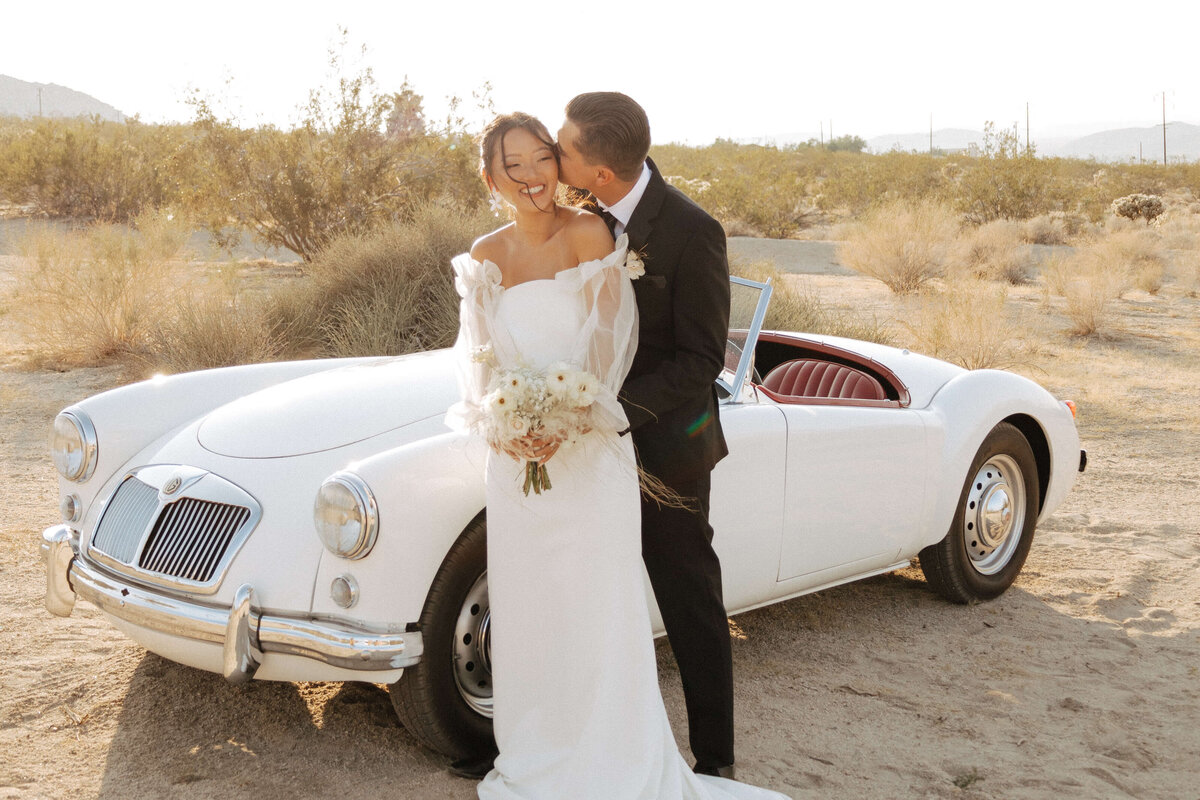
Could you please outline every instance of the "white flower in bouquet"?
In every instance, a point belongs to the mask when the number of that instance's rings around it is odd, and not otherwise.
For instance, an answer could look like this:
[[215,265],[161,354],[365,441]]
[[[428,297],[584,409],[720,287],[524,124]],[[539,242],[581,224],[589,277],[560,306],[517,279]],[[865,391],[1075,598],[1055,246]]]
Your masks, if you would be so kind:
[[625,268],[627,274],[631,280],[637,280],[645,274],[644,256],[638,251],[634,250],[629,250],[626,255]]
[[[494,377],[482,404],[484,415],[484,435],[496,450],[518,451],[528,443],[521,441],[528,437],[561,442],[571,440],[590,430],[590,407],[594,402],[599,382],[589,373],[574,369],[565,364],[554,364],[546,373],[524,368],[501,371]],[[531,488],[537,495],[551,487],[545,464],[527,460],[524,490],[527,496]]]

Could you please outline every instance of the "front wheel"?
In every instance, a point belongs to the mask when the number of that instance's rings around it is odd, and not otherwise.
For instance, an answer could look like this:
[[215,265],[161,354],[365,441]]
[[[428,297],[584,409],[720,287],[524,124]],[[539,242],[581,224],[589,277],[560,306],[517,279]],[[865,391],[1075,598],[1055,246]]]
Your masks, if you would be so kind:
[[490,607],[488,599],[486,519],[482,513],[469,524],[447,554],[432,583],[420,619],[424,648],[421,662],[405,670],[399,681],[388,687],[392,704],[403,725],[425,746],[455,758],[473,757],[493,750],[490,639]]
[[952,602],[967,603],[990,599],[1000,595],[1012,584],[1025,562],[1034,534],[1040,502],[1036,463],[1029,443],[1017,427],[1001,422],[987,436],[976,455],[968,472],[949,531],[941,541],[922,550],[919,555],[920,568],[933,589]]

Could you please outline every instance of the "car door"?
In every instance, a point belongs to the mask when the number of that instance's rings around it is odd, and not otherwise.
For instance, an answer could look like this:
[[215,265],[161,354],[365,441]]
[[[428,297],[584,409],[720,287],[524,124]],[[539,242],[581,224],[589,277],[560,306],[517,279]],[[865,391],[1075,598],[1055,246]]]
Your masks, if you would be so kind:
[[917,521],[924,499],[927,470],[924,421],[910,409],[811,404],[790,404],[781,406],[787,425],[786,488],[783,535],[778,578],[780,582],[806,575],[815,583],[823,583],[893,564]]

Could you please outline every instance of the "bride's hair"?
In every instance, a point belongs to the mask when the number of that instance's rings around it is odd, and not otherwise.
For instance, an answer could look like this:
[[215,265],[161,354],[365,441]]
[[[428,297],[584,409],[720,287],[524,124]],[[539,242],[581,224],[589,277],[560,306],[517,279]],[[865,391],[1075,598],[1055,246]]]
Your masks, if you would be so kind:
[[484,129],[479,138],[481,167],[488,178],[494,181],[492,166],[496,155],[500,153],[502,166],[508,178],[528,189],[528,183],[517,180],[508,172],[504,148],[504,137],[509,131],[520,128],[525,130],[550,148],[554,155],[557,165],[561,167],[558,148],[554,140],[543,123],[535,117],[521,111],[496,116]]

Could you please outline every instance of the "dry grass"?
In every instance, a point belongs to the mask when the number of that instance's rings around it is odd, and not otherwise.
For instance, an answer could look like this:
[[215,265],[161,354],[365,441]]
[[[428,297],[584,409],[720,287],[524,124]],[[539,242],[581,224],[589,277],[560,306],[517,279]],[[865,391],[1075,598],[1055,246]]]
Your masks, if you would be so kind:
[[32,228],[18,243],[20,253],[29,261],[31,267],[19,276],[12,303],[13,315],[35,347],[35,364],[59,367],[104,363],[143,349],[150,331],[162,321],[174,298],[185,291],[185,282],[179,279],[174,260],[187,240],[188,228],[165,214],[139,216],[135,229],[112,225],[94,225],[74,232],[45,226]]
[[735,260],[730,263],[731,273],[752,280],[772,283],[772,294],[764,325],[764,329],[801,332],[849,338],[886,344],[891,344],[894,337],[886,324],[874,316],[868,317],[824,303],[816,293],[792,280],[772,263],[763,261],[743,262]]
[[846,239],[838,250],[838,258],[842,264],[863,274],[880,280],[897,294],[912,293],[945,274],[949,258],[959,230],[959,224],[953,211],[947,206],[932,202],[916,203],[894,202],[867,213],[861,222],[847,225],[840,234]]
[[246,300],[236,295],[218,296],[202,296],[183,302],[177,302],[172,315],[155,326],[150,333],[144,352],[136,356],[137,363],[148,371],[172,373],[275,360],[284,353],[286,337],[270,329],[260,302]]
[[369,234],[345,236],[335,241],[309,264],[305,279],[274,294],[268,318],[276,335],[286,335],[293,349],[321,356],[393,355],[452,345],[458,326],[458,300],[449,263],[454,255],[468,250],[474,238],[495,224],[494,218],[482,213],[465,214],[438,208],[421,209],[411,222],[399,223]]
[[1007,303],[1007,288],[971,277],[947,282],[941,290],[925,292],[909,301],[903,324],[908,332],[911,349],[972,369],[994,368],[1001,369],[1028,364],[1037,348],[1026,332],[1029,326],[1016,319],[1014,311]]
[[955,250],[956,263],[951,272],[961,270],[978,279],[1001,281],[1015,285],[1026,283],[1030,279],[1033,269],[1032,250],[1025,242],[1021,224],[1011,220],[994,220],[966,233]]
[[1084,232],[1087,226],[1087,220],[1082,215],[1058,211],[1030,218],[1022,223],[1022,237],[1027,243],[1046,245],[1066,245]]

